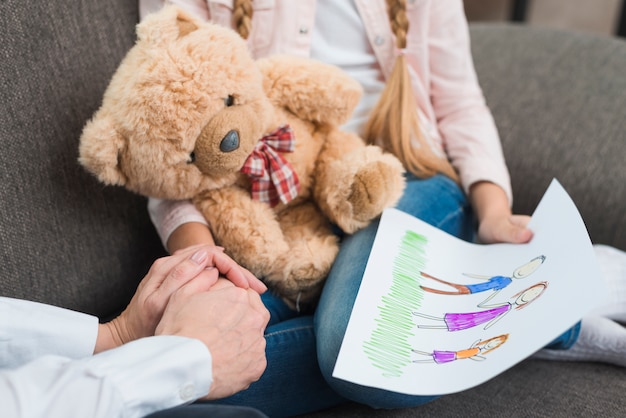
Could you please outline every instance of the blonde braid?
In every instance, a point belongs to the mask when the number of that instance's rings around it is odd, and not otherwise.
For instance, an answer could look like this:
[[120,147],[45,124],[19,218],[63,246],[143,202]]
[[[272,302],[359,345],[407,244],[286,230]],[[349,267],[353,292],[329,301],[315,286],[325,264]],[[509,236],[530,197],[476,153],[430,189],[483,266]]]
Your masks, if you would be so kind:
[[396,37],[396,45],[398,49],[402,50],[406,48],[407,40],[407,35],[409,27],[409,23],[406,14],[406,1],[399,0],[391,1],[387,0],[388,14],[392,31]]
[[250,34],[251,30],[251,24],[253,13],[252,0],[234,0],[233,7],[233,13],[232,17],[233,21],[233,25],[235,29],[240,35],[243,39],[247,39]]
[[[422,178],[430,177],[440,172],[458,182],[458,175],[447,159],[437,156],[424,136],[420,128],[417,104],[412,89],[409,71],[405,56],[402,52],[396,59],[393,68],[378,102],[372,111],[365,128],[365,138],[368,143],[377,143],[381,142],[384,148],[398,157],[409,171]],[[386,0],[391,27],[396,39],[396,46],[401,51],[406,48],[409,24],[406,12],[406,0]]]

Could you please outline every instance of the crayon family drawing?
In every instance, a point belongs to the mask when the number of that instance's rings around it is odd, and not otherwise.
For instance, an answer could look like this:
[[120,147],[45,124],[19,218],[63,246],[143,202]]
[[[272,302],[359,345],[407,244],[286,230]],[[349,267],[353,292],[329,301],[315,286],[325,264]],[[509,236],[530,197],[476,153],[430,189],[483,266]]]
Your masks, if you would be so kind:
[[384,212],[334,372],[333,376],[364,385],[416,395],[435,395],[460,391],[482,383],[518,363],[574,325],[604,294],[599,271],[586,229],[574,204],[559,183],[554,180],[533,215],[530,227],[536,233],[531,243],[522,245],[501,244],[483,245],[463,242],[393,208]]

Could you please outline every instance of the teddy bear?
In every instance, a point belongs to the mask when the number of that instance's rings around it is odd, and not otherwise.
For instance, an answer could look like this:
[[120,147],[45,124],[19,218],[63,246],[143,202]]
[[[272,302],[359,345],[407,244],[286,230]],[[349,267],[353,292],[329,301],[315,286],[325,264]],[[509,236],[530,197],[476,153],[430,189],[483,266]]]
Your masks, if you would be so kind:
[[235,260],[265,282],[269,288],[295,309],[314,304],[338,251],[337,227],[348,235],[364,227],[399,199],[404,189],[404,169],[398,159],[374,145],[366,145],[361,138],[340,128],[349,118],[362,94],[361,86],[336,67],[310,59],[283,55],[253,60],[244,40],[234,30],[199,20],[174,6],[169,6],[145,18],[137,27],[137,40],[118,67],[105,91],[101,106],[83,128],[79,146],[79,162],[104,184],[123,186],[133,192],[149,197],[179,200],[191,199],[205,217],[216,242]]

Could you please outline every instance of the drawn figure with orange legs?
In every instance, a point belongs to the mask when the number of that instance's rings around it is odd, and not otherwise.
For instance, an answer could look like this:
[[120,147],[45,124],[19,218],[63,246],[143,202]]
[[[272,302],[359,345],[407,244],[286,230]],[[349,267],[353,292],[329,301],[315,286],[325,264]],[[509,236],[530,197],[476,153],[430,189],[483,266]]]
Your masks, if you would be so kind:
[[433,361],[438,364],[449,363],[457,360],[468,359],[476,361],[482,361],[487,358],[483,356],[499,347],[507,341],[509,334],[503,334],[483,341],[479,340],[472,344],[469,348],[457,351],[449,351],[435,350],[432,352],[427,352],[414,349],[412,351],[417,354],[430,357],[430,359],[423,359],[413,360],[414,363],[432,363]]

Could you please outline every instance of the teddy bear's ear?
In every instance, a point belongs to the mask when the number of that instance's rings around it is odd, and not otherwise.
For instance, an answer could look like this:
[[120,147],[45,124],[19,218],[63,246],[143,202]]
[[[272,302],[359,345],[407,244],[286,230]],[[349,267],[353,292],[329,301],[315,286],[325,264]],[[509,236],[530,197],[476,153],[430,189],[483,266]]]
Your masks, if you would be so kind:
[[139,40],[157,45],[173,41],[177,39],[185,36],[199,28],[199,22],[192,16],[178,7],[174,6],[167,6],[157,12],[150,14],[137,26],[137,35]]
[[119,162],[119,156],[125,145],[125,140],[116,129],[110,117],[97,113],[94,118],[87,123],[84,128],[80,139],[79,150],[79,163],[83,166],[105,184],[122,186],[126,184],[126,178],[120,169]]

